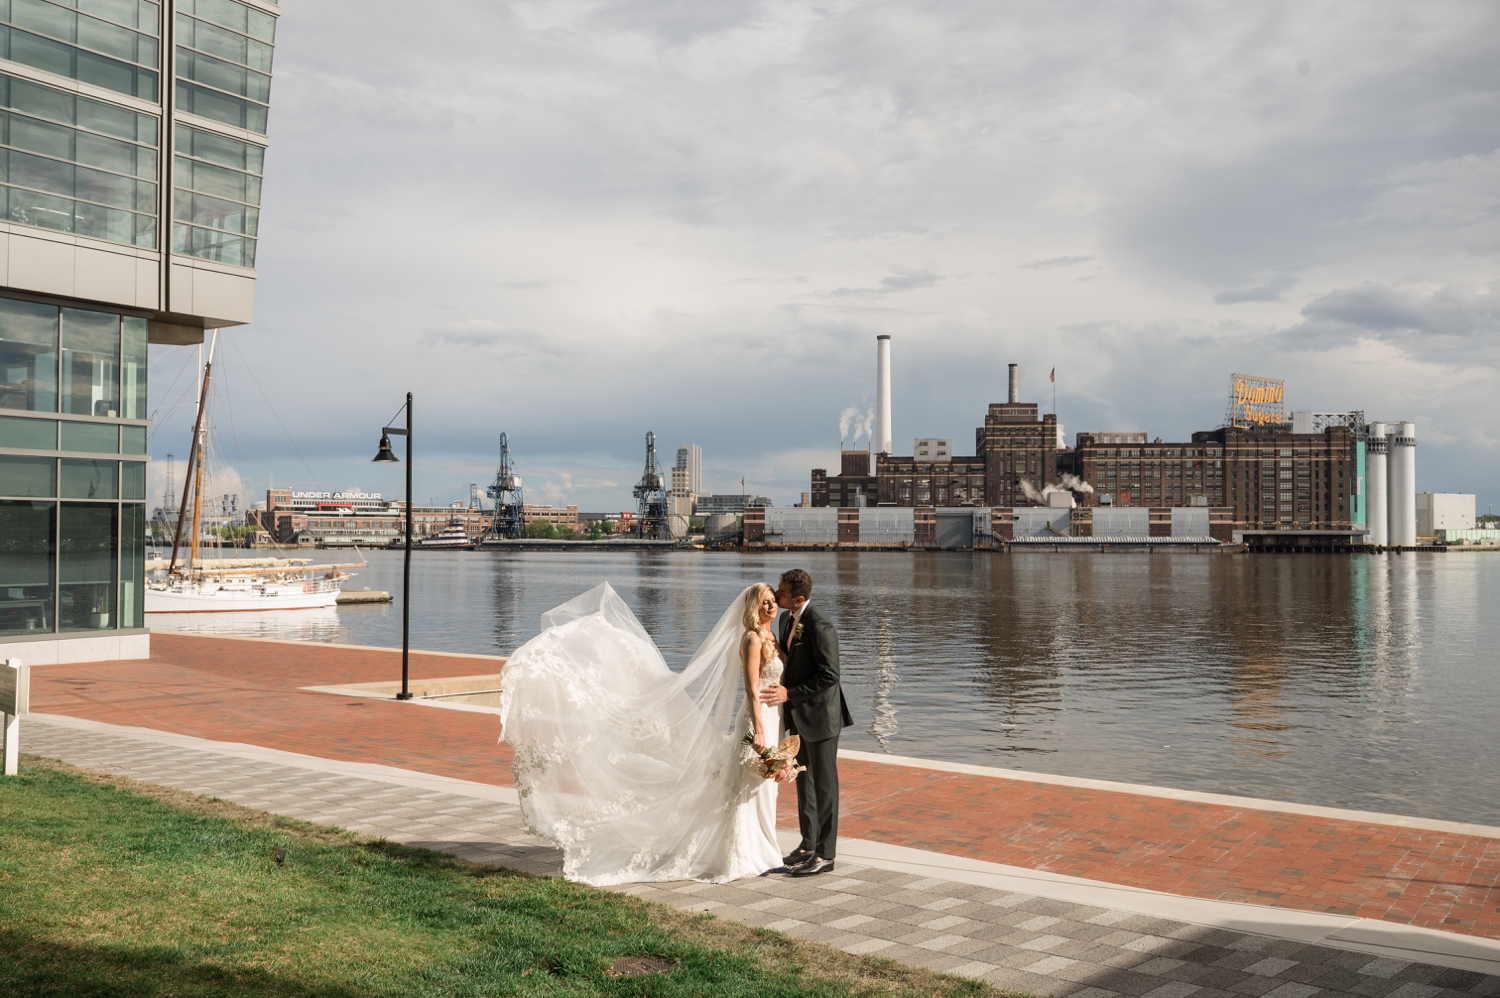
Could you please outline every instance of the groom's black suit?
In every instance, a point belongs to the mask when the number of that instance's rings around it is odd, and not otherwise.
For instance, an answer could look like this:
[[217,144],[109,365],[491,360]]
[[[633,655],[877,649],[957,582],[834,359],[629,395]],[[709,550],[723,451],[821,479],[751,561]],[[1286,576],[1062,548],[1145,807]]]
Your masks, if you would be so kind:
[[828,861],[835,858],[839,803],[837,759],[838,734],[853,723],[840,687],[839,655],[836,628],[809,603],[800,617],[801,637],[794,634],[792,613],[785,614],[780,625],[780,643],[786,664],[781,682],[788,692],[782,715],[787,733],[800,735],[801,744],[797,759],[807,769],[797,777],[799,823],[802,839],[800,848]]

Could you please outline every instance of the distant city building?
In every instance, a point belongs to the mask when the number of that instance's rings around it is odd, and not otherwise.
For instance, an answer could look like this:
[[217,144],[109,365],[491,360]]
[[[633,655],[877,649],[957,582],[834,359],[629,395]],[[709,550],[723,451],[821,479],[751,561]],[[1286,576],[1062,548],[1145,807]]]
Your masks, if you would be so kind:
[[560,508],[548,506],[526,504],[522,506],[521,516],[523,527],[539,520],[546,520],[556,526],[576,529],[580,522],[577,504]]
[[1416,494],[1416,531],[1419,536],[1433,536],[1444,530],[1475,530],[1476,495],[1470,494],[1429,493]]
[[702,455],[701,445],[687,444],[678,447],[675,465],[671,470],[670,494],[677,497],[696,496],[702,494],[701,479]]
[[740,495],[708,495],[699,497],[696,504],[695,515],[701,517],[728,514],[740,514],[748,507],[770,507],[773,503],[767,498],[762,496]]

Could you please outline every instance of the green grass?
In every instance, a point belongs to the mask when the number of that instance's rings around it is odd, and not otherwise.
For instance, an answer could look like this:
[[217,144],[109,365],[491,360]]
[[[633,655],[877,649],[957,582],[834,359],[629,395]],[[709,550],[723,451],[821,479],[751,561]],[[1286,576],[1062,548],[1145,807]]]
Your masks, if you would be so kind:
[[[0,779],[0,994],[47,996],[286,996],[332,998],[387,996],[697,996],[994,995],[982,985],[872,959],[562,881],[473,865],[439,853],[396,846],[207,799],[26,757],[20,777]],[[673,960],[677,969],[643,978],[611,977],[610,962],[634,954]]]

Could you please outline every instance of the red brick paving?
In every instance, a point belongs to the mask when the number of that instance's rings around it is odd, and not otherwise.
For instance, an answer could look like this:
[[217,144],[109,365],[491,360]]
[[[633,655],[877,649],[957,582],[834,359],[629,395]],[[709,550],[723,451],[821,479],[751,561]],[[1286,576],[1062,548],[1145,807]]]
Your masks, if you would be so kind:
[[[841,763],[842,832],[848,836],[1188,896],[1366,917],[1500,939],[1500,839],[1048,784],[847,760]],[[499,723],[492,715],[416,708],[390,701],[336,697],[297,687],[399,679],[399,653],[308,644],[284,644],[156,633],[150,661],[39,667],[33,675],[32,709],[352,761],[363,761],[499,785],[510,784],[509,746],[496,744]],[[411,655],[411,674],[416,679],[495,672],[496,661],[418,654]],[[782,794],[781,823],[794,827],[793,795]]]

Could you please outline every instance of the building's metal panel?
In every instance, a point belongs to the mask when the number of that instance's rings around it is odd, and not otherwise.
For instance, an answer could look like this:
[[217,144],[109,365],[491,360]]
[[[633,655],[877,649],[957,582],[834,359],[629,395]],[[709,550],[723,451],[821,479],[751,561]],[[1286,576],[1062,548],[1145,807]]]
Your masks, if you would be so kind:
[[860,544],[884,544],[913,543],[915,539],[915,511],[911,508],[866,507],[859,510]]
[[1188,537],[1197,538],[1210,538],[1210,515],[1208,507],[1176,507],[1171,509],[1171,536],[1178,538]]
[[1014,510],[1015,519],[1013,537],[1071,536],[1071,509],[1046,507],[1019,507]]
[[836,544],[838,540],[838,508],[785,508],[771,507],[765,509],[765,539],[768,544]]
[[1150,523],[1149,510],[1145,508],[1100,508],[1092,510],[1092,534],[1095,538],[1108,537],[1144,537],[1150,535]]
[[975,547],[975,521],[974,510],[970,508],[941,508],[936,510],[936,527],[935,546],[939,549],[966,549]]

